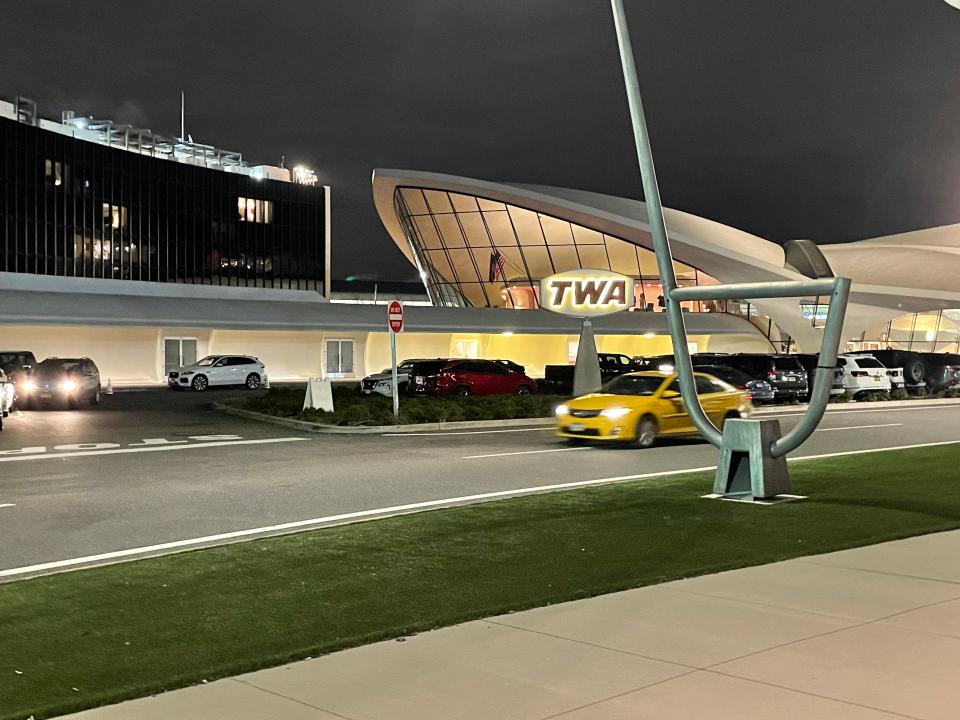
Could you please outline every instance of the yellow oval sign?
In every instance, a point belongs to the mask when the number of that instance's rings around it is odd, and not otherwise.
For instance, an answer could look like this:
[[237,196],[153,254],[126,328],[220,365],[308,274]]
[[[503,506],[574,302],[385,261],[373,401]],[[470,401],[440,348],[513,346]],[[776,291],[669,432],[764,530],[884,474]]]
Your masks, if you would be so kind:
[[634,279],[608,270],[581,269],[552,275],[541,280],[540,293],[541,307],[554,312],[581,317],[591,317],[615,313],[626,310],[634,305]]

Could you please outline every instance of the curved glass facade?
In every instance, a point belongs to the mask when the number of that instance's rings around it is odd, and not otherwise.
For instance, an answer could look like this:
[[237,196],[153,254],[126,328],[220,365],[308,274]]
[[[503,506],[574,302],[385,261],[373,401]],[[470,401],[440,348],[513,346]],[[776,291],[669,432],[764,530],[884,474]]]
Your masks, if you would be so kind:
[[887,348],[925,352],[943,352],[960,353],[960,309],[943,309],[945,310],[903,315],[883,325],[872,328],[864,334],[862,341],[853,344],[859,350],[883,349]]
[[[479,197],[432,189],[401,187],[395,192],[395,206],[430,298],[435,305],[532,309],[539,307],[539,280],[556,273],[583,268],[611,270],[636,279],[636,309],[662,312],[662,291],[654,253],[625,240],[539,212]],[[675,261],[676,275],[680,286],[718,284],[715,279],[690,266]],[[697,312],[726,311],[723,301],[684,302],[685,310]]]

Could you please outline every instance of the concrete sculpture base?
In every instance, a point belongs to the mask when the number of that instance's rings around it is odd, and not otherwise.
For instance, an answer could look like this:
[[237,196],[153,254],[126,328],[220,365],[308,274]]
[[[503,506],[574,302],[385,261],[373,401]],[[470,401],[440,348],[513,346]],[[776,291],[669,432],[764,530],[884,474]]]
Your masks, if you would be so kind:
[[722,441],[714,485],[713,494],[726,497],[750,498],[757,500],[792,494],[792,490],[785,456],[773,457],[770,453],[771,445],[781,437],[779,420],[773,419],[751,420],[730,419],[724,424]]

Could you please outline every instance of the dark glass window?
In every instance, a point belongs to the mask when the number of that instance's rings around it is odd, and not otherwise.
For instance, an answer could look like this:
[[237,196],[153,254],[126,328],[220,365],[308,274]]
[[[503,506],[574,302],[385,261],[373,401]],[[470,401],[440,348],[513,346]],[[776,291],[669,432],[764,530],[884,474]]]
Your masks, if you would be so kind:
[[21,122],[0,117],[0,271],[95,278],[323,291],[325,222],[324,188],[252,177],[122,150],[76,139]]

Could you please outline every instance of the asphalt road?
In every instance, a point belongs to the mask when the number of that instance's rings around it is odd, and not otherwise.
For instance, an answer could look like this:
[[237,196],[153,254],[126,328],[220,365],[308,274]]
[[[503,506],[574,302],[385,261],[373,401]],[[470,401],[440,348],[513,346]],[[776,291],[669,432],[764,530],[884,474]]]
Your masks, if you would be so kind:
[[[203,395],[148,390],[105,397],[102,407],[75,411],[28,411],[11,418],[0,438],[0,581],[90,563],[320,525],[404,510],[482,500],[480,496],[548,486],[714,466],[717,452],[701,440],[671,441],[645,451],[614,448],[571,447],[553,437],[549,427],[375,436],[316,436],[215,413],[209,402],[243,391],[212,391]],[[816,434],[793,457],[956,440],[960,437],[960,404],[878,408],[867,404],[833,406]],[[794,425],[800,411],[787,407],[776,412],[785,430]],[[77,559],[106,555],[78,563]]]

